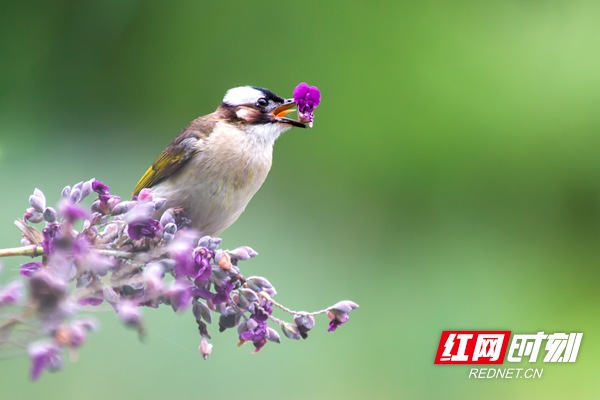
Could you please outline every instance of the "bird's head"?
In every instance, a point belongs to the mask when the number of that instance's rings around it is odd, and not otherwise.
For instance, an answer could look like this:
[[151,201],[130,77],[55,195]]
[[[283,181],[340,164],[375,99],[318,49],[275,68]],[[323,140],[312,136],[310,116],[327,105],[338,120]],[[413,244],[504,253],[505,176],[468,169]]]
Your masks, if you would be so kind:
[[294,107],[296,104],[293,99],[285,99],[277,95],[268,89],[250,86],[244,86],[231,89],[227,92],[219,109],[225,114],[227,119],[234,124],[243,126],[246,131],[261,135],[265,135],[277,137],[283,132],[293,127],[307,128],[307,124],[290,118],[286,117],[289,113],[294,112]]

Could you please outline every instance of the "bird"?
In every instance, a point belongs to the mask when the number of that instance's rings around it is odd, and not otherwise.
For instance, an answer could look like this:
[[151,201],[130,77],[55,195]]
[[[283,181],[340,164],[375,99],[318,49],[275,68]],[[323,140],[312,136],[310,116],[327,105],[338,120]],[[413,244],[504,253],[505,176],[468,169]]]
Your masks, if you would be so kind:
[[149,188],[153,197],[167,200],[164,209],[173,208],[179,210],[190,222],[190,226],[203,236],[214,236],[220,234],[237,220],[265,180],[272,166],[273,145],[280,135],[293,127],[308,128],[311,124],[286,117],[289,113],[294,112],[295,100],[281,97],[266,88],[254,86],[242,86],[227,90],[221,103],[213,113],[195,119],[181,131],[173,141],[155,160],[135,186],[133,196],[139,195],[142,189]]

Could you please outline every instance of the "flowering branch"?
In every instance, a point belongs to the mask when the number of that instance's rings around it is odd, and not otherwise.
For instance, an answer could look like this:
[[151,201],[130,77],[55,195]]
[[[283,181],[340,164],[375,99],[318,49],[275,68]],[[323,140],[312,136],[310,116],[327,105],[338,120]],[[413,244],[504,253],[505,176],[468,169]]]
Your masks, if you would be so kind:
[[44,254],[42,248],[36,245],[30,245],[26,246],[23,246],[15,248],[0,249],[0,257],[21,256],[25,256],[34,257],[39,256]]
[[[285,336],[292,339],[306,338],[315,325],[314,317],[326,313],[330,320],[328,331],[334,331],[349,319],[348,313],[359,306],[351,301],[341,301],[330,307],[314,312],[295,311],[275,301],[276,290],[266,278],[257,276],[244,277],[237,264],[259,255],[251,247],[243,246],[230,250],[220,250],[221,239],[207,236],[199,238],[195,232],[187,227],[189,222],[178,209],[163,209],[165,200],[153,198],[151,190],[145,189],[133,200],[124,201],[112,194],[105,184],[94,179],[63,188],[57,208],[47,207],[44,193],[37,189],[29,199],[30,206],[22,218],[14,222],[22,233],[22,247],[0,249],[0,257],[25,256],[42,259],[21,264],[20,277],[0,287],[0,350],[10,347],[27,348],[31,361],[30,379],[35,380],[45,371],[61,370],[63,352],[67,349],[74,351],[84,344],[88,333],[96,329],[96,322],[80,315],[83,310],[105,303],[112,308],[120,321],[143,336],[142,309],[170,305],[174,311],[181,312],[190,309],[195,319],[200,337],[199,351],[204,359],[208,358],[212,349],[208,327],[214,314],[218,315],[219,332],[236,327],[240,344],[251,342],[258,353],[268,341],[280,343],[280,336],[267,322],[277,324]],[[288,322],[273,315],[273,306],[292,316],[292,321]],[[314,91],[309,87],[304,95],[315,106]],[[82,202],[91,195],[96,196],[90,207],[85,207]],[[313,108],[308,107],[303,114],[309,117]],[[36,224],[44,224],[40,231]]]
[[[23,246],[14,248],[0,249],[0,257],[23,256],[35,257],[44,255],[43,248],[37,245],[27,245]],[[126,252],[121,251],[105,250],[101,250],[101,249],[97,252],[102,255],[123,258],[131,258],[133,254]]]

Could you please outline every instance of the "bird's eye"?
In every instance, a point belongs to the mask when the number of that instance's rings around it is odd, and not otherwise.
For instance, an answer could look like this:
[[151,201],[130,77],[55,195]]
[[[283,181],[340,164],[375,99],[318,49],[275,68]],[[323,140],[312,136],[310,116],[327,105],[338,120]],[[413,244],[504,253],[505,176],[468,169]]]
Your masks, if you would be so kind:
[[266,98],[259,98],[256,103],[256,106],[261,108],[265,108],[268,104],[268,102]]

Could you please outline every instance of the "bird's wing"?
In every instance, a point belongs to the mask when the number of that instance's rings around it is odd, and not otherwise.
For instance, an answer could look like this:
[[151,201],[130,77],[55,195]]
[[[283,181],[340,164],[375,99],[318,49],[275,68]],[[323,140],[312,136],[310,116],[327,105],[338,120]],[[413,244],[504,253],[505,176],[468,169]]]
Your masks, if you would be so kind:
[[180,133],[174,141],[160,154],[138,182],[133,191],[133,196],[138,195],[141,190],[145,188],[150,188],[162,180],[174,174],[184,165],[190,160],[192,156],[198,152],[197,142],[202,139],[208,136],[214,125],[204,117],[194,121]]

